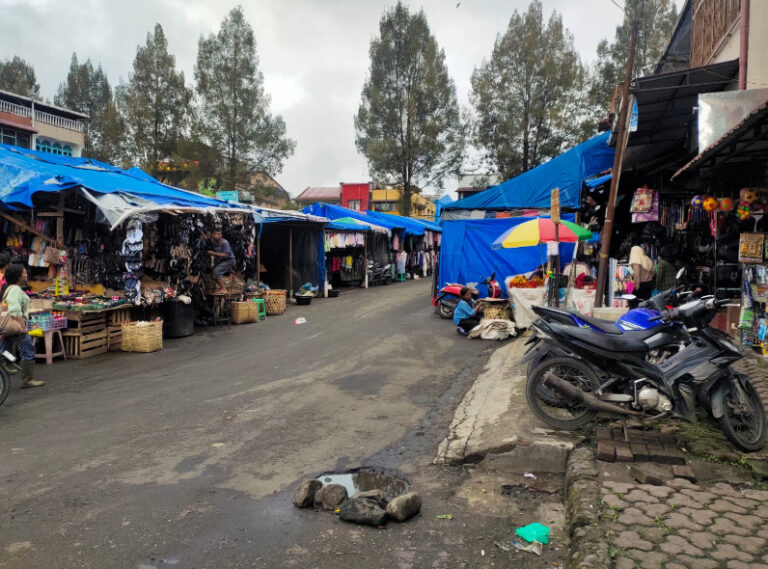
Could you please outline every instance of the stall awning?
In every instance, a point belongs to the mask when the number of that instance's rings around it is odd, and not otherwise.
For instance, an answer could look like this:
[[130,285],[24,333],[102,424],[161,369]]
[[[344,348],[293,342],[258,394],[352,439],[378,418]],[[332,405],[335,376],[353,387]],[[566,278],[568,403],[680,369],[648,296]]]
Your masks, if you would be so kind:
[[365,214],[374,218],[395,223],[403,223],[406,227],[406,233],[417,235],[423,235],[425,230],[436,232],[441,232],[442,230],[440,226],[434,223],[416,218],[408,218],[380,212],[371,211],[369,210]]
[[580,194],[584,180],[613,167],[615,150],[608,145],[609,133],[604,133],[594,137],[535,168],[493,187],[466,198],[444,206],[443,210],[498,210],[528,208],[549,208],[551,192],[554,188],[559,188],[562,208],[579,208]]
[[612,179],[612,175],[613,174],[609,173],[604,175],[599,176],[588,179],[584,182],[587,188],[591,189],[595,188],[604,184]]
[[395,225],[388,222],[372,218],[363,213],[348,209],[334,204],[320,203],[315,203],[305,207],[301,212],[324,217],[332,221],[344,218],[350,218],[356,221],[371,225],[374,230],[381,231],[385,231],[390,234],[392,230],[403,230],[406,228],[401,224]]
[[630,133],[628,146],[633,146],[674,142],[683,142],[689,139],[691,132],[691,124],[695,117],[693,111],[697,104],[699,94],[721,91],[737,81],[738,67],[738,59],[706,66],[637,78],[633,83],[631,91],[636,100],[638,120],[637,128]]
[[735,126],[675,173],[672,177],[673,180],[679,176],[695,172],[701,176],[707,176],[715,169],[726,164],[749,163],[760,162],[764,165],[768,160],[768,129],[765,124],[768,119],[768,100],[749,114],[742,122]]
[[53,193],[76,188],[86,189],[91,196],[104,195],[116,195],[116,199],[99,201],[103,207],[120,204],[123,212],[130,207],[137,209],[155,208],[160,209],[188,208],[247,211],[244,207],[231,204],[193,192],[169,186],[160,182],[138,169],[126,171],[111,165],[94,160],[53,155],[7,145],[0,145],[0,200],[9,207],[34,208],[34,195],[41,193]]

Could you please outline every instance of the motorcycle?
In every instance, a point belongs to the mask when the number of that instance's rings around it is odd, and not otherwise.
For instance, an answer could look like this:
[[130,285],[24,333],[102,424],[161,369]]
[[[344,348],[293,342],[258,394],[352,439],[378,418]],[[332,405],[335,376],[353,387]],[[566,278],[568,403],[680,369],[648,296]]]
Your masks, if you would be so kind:
[[[684,326],[677,322],[667,323],[656,320],[655,317],[679,304],[682,297],[689,295],[673,288],[658,294],[624,314],[615,322],[600,319],[560,309],[544,307],[533,307],[534,311],[542,320],[589,329],[601,334],[621,335],[630,332],[643,331],[650,344],[650,348],[646,357],[650,363],[658,364],[677,352],[690,342],[690,337]],[[528,368],[529,372],[546,358],[555,355],[564,355],[561,351],[550,345],[541,343],[541,338],[535,335],[528,341],[530,345],[522,362],[529,362]]]
[[369,261],[367,266],[368,280],[369,286],[380,285],[387,285],[391,284],[393,280],[391,272],[391,264],[387,263],[374,263],[373,261]]
[[7,351],[3,351],[0,355],[0,406],[5,401],[10,391],[11,383],[11,376],[19,372],[20,370],[19,366],[15,363],[17,358]]
[[730,301],[707,296],[656,315],[649,320],[684,326],[692,339],[685,347],[659,364],[650,363],[646,357],[653,343],[646,331],[639,330],[618,334],[604,334],[592,329],[538,319],[534,325],[536,335],[562,355],[546,359],[528,374],[525,397],[532,411],[546,424],[563,429],[575,429],[593,420],[599,411],[654,420],[670,415],[692,422],[696,420],[696,401],[716,420],[727,438],[740,449],[751,452],[763,449],[766,437],[765,411],[758,394],[747,376],[732,369],[730,365],[744,357],[726,334],[709,326],[717,311]]
[[[435,306],[435,312],[441,317],[447,319],[451,319],[460,299],[460,291],[465,285],[454,283],[447,283],[433,300],[433,306]],[[472,292],[472,296],[475,300],[480,296],[481,292],[487,292],[483,297],[496,298],[501,298],[501,288],[496,278],[496,273],[494,272],[477,284],[484,287],[484,289],[469,287]]]

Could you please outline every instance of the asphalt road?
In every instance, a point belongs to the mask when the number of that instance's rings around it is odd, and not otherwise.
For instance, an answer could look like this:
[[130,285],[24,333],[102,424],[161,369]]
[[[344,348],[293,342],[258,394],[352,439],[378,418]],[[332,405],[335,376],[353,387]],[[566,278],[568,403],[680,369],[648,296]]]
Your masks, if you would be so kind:
[[[445,435],[455,407],[497,345],[458,336],[451,324],[433,315],[427,280],[366,290],[345,290],[338,299],[316,300],[311,307],[290,306],[286,314],[252,325],[201,331],[191,338],[167,340],[163,351],[152,354],[110,354],[87,360],[35,366],[39,377],[50,382],[44,389],[21,391],[16,383],[0,415],[0,568],[124,568],[379,567],[501,567],[508,563],[491,541],[512,534],[514,526],[503,500],[490,508],[480,497],[482,481],[472,480],[462,468],[431,465],[439,442]],[[301,478],[363,466],[398,470],[424,497],[423,513],[409,522],[380,529],[348,525],[331,513],[295,509],[291,502],[293,490]],[[435,520],[435,514],[453,513],[453,521]],[[292,324],[301,315],[307,324]]]

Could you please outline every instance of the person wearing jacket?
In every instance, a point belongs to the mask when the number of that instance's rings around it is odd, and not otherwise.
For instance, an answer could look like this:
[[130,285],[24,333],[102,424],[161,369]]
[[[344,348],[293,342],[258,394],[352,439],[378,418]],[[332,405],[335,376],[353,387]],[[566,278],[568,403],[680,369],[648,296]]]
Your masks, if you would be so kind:
[[633,279],[635,287],[633,293],[637,297],[644,300],[648,300],[653,292],[655,271],[654,263],[646,253],[644,247],[638,246],[633,246],[630,252],[629,263],[634,275]]
[[[26,330],[26,321],[29,317],[30,299],[21,287],[27,282],[27,270],[22,264],[11,264],[5,273],[6,283],[0,291],[0,297],[2,304],[6,304],[9,316],[21,321]],[[0,334],[0,351],[5,350],[13,346],[17,348],[21,359],[22,379],[22,388],[35,388],[45,385],[45,381],[35,380],[33,376],[33,370],[35,354],[35,346],[32,338],[27,332],[13,335]]]

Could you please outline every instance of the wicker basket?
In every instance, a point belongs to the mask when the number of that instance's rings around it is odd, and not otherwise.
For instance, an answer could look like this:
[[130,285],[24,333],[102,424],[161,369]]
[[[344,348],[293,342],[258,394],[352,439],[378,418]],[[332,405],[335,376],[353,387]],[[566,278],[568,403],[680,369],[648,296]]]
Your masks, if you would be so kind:
[[269,290],[265,291],[266,309],[267,315],[278,315],[283,314],[286,308],[286,290]]
[[256,304],[252,302],[239,302],[233,301],[231,304],[231,320],[233,324],[238,324],[251,323],[256,321],[255,316],[255,310],[251,310],[251,306]]
[[137,322],[127,323],[122,325],[122,335],[121,350],[128,352],[136,352],[147,353],[162,350],[163,346],[163,321],[155,322]]
[[492,305],[486,305],[483,309],[483,314],[484,318],[491,319],[501,319],[505,320],[509,319],[509,310],[507,304],[494,304]]

